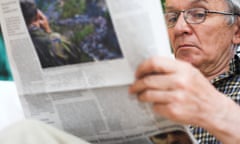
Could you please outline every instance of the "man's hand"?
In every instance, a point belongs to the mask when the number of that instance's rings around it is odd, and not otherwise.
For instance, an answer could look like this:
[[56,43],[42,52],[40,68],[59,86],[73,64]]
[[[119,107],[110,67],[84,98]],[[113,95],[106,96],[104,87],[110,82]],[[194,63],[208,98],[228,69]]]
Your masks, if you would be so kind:
[[226,115],[228,108],[228,104],[230,100],[232,105],[232,101],[222,94],[216,90],[208,80],[208,79],[203,76],[201,72],[190,64],[182,61],[159,57],[155,57],[148,60],[141,64],[137,70],[136,75],[136,81],[130,86],[129,91],[133,94],[137,94],[138,99],[143,102],[148,102],[153,104],[153,108],[155,112],[169,119],[185,124],[191,124],[198,125],[202,127],[207,127],[207,125],[216,119],[224,119]]
[[46,16],[41,12],[43,11],[38,10],[37,17],[38,20],[41,28],[42,28],[48,33],[52,32],[51,31],[51,27],[50,29],[49,23]]

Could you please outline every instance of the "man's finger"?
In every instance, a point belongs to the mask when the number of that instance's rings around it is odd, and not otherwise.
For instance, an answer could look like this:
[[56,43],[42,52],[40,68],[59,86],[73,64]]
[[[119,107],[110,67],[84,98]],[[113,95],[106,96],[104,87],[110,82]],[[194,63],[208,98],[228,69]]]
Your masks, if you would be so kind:
[[159,75],[150,75],[137,80],[129,87],[129,92],[132,93],[140,93],[145,90],[147,89],[164,90],[170,90],[174,88],[175,86],[171,80],[175,80],[174,75],[163,75],[157,74]]
[[136,78],[140,78],[144,76],[149,74],[160,73],[173,73],[177,71],[181,66],[183,62],[164,57],[153,57],[143,62],[138,68],[136,72]]
[[173,98],[174,92],[172,91],[167,91],[151,90],[147,90],[149,91],[144,91],[144,92],[138,95],[138,99],[143,102],[147,102],[154,103],[164,104],[171,103],[173,100],[174,102],[174,96]]

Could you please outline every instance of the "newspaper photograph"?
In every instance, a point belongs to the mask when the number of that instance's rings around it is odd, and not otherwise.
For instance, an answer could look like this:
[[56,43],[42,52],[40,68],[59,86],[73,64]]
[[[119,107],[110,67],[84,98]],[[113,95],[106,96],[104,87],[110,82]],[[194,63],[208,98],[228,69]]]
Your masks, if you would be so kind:
[[26,118],[31,118],[39,120],[79,137],[92,143],[101,144],[169,144],[173,143],[186,144],[195,144],[196,142],[190,132],[189,127],[175,123],[155,114],[151,109],[151,105],[143,104],[139,103],[136,98],[128,93],[128,85],[134,81],[134,73],[138,65],[148,57],[157,55],[171,57],[172,55],[169,43],[160,0],[144,0],[140,1],[136,0],[64,0],[0,0],[0,19],[10,65],[14,80],[16,84],[22,107]]
[[[94,1],[80,1],[76,3],[72,3],[75,1],[63,1],[65,0],[56,1],[42,0],[34,2],[24,1],[21,3],[21,7],[25,22],[36,50],[42,68],[56,67],[75,64],[88,63],[99,61],[119,59],[123,59],[122,51],[120,48],[108,9],[104,0]],[[48,43],[48,39],[42,37],[48,33],[49,33],[50,43]],[[35,8],[37,8],[37,12],[33,12]],[[70,12],[69,8],[73,9]],[[40,23],[46,23],[43,25]]]

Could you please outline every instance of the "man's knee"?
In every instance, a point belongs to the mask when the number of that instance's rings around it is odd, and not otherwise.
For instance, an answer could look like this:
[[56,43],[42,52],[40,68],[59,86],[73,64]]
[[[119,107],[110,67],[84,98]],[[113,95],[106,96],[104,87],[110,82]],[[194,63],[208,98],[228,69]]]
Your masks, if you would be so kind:
[[0,143],[3,144],[40,144],[44,143],[53,144],[65,144],[69,143],[74,144],[86,144],[88,143],[74,136],[57,129],[41,122],[33,120],[25,120],[17,123],[16,123],[0,132]]

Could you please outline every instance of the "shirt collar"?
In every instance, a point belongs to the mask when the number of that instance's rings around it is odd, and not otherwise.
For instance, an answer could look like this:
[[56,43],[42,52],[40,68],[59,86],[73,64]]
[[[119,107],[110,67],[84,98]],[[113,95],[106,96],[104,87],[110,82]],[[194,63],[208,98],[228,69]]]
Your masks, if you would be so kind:
[[238,56],[236,54],[234,57],[230,62],[229,67],[230,67],[229,71],[223,73],[219,75],[213,79],[212,78],[211,83],[214,83],[221,80],[229,77],[233,75],[238,74],[240,73],[240,61]]

